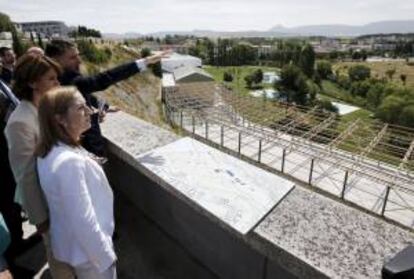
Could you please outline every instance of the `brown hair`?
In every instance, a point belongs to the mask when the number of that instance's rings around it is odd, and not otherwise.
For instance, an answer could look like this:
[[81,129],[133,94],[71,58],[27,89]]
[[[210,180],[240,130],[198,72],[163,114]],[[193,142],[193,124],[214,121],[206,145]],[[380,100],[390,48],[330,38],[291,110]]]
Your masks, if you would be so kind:
[[76,47],[77,46],[73,43],[69,41],[61,39],[54,39],[47,44],[45,50],[46,55],[53,58],[56,58],[63,55],[68,49]]
[[14,72],[12,87],[13,91],[18,98],[30,101],[32,101],[33,97],[33,90],[30,85],[32,83],[36,81],[52,69],[59,75],[62,71],[60,66],[54,61],[50,58],[46,56],[42,56],[37,54],[25,54],[17,60]]
[[54,145],[55,145],[60,141],[71,146],[79,146],[80,144],[78,141],[69,136],[64,128],[57,120],[57,116],[64,116],[76,99],[75,95],[78,91],[76,87],[68,86],[66,87],[58,87],[47,92],[40,100],[38,111],[40,134],[40,140],[36,151],[36,155],[43,158],[50,152]]

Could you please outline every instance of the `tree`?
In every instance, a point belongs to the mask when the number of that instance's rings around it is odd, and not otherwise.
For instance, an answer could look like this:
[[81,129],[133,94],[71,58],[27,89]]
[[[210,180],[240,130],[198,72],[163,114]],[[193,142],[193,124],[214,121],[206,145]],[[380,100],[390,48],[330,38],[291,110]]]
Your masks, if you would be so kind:
[[381,103],[384,97],[384,96],[385,85],[382,83],[377,83],[371,86],[367,94],[367,105],[369,109],[375,110]]
[[227,82],[231,82],[233,81],[233,77],[232,74],[228,73],[229,72],[224,72],[223,77],[223,81]]
[[366,80],[362,81],[356,81],[351,84],[350,90],[353,96],[360,96],[365,98],[367,95],[367,94],[371,87],[371,84],[369,80]]
[[352,56],[352,60],[360,60],[362,57],[361,53],[359,51],[355,51],[354,53],[353,51],[351,58]]
[[151,50],[148,48],[143,48],[141,51],[141,57],[143,58],[147,57],[151,55]]
[[309,97],[310,101],[312,101],[316,100],[317,95],[320,93],[320,84],[318,84],[309,79],[307,82]]
[[153,74],[158,77],[161,78],[162,76],[162,67],[161,62],[160,62],[153,64],[149,66],[151,69]]
[[281,95],[285,97],[289,103],[293,102],[299,105],[306,105],[307,101],[308,101],[309,89],[306,81],[306,77],[301,70],[301,69],[294,65],[287,65],[282,69],[281,74],[281,80],[277,83],[275,83],[275,88],[279,91]]
[[406,74],[402,74],[401,73],[400,78],[404,86],[406,85],[407,75]]
[[357,81],[363,81],[371,77],[371,71],[369,67],[362,65],[356,65],[349,68],[348,73],[349,77],[352,82]]
[[11,31],[12,33],[13,49],[15,53],[17,56],[18,57],[24,54],[25,50],[25,48],[22,42],[15,29],[14,29]]
[[317,100],[315,104],[319,111],[326,112],[331,112],[338,113],[338,108],[332,104],[332,102],[328,100]]
[[248,89],[252,88],[253,81],[253,77],[250,75],[248,75],[244,77],[244,79],[246,83],[247,88],[250,88]]
[[410,127],[414,127],[414,104],[413,104],[405,106],[402,110],[401,113],[401,114],[399,117],[399,123],[397,124]]
[[44,45],[42,40],[41,35],[40,33],[37,33],[37,37],[38,43],[37,43],[40,48],[44,49]]
[[263,71],[260,69],[256,69],[258,70],[254,71],[252,75],[254,83],[258,84],[262,82],[263,78]]
[[393,123],[398,123],[399,118],[401,113],[403,109],[406,104],[406,101],[402,97],[392,95],[386,98],[385,98],[381,105],[378,108],[376,112],[376,116],[385,122],[395,124]]
[[30,40],[32,44],[35,44],[35,40],[33,34],[33,32],[30,32]]
[[310,78],[313,76],[315,64],[315,53],[312,46],[310,44],[306,44],[302,49],[300,53],[299,64],[299,66],[302,70],[305,75]]
[[15,28],[8,15],[0,12],[0,32],[12,32]]
[[317,63],[316,70],[319,75],[321,79],[327,79],[329,75],[333,74],[332,73],[332,65],[329,61],[323,60],[322,60]]
[[395,73],[396,73],[396,69],[394,68],[386,70],[385,75],[386,73],[386,75],[390,81],[392,80]]

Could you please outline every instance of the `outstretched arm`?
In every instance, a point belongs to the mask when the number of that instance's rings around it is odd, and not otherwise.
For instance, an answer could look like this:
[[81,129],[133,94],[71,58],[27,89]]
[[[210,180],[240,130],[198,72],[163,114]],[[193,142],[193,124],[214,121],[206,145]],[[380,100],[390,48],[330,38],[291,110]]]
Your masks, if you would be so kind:
[[148,65],[154,64],[158,62],[163,58],[168,57],[169,52],[162,52],[162,53],[149,56],[145,58],[121,65],[93,76],[84,77],[80,76],[76,77],[73,83],[79,90],[82,94],[89,94],[97,91],[101,91],[118,82],[126,79],[130,77],[139,72],[145,71]]

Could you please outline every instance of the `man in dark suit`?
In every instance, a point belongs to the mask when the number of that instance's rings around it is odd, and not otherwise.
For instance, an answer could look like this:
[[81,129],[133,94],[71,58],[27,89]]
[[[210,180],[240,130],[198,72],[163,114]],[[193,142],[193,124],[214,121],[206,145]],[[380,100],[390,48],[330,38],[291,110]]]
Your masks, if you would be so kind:
[[[145,71],[148,65],[159,62],[161,58],[166,57],[167,53],[163,53],[136,60],[116,67],[93,76],[83,76],[80,72],[80,67],[81,61],[77,47],[71,42],[64,40],[52,40],[46,47],[45,51],[46,55],[56,60],[63,68],[63,73],[59,78],[61,85],[75,85],[87,101],[88,106],[98,108],[97,99],[91,93],[104,90],[111,85],[128,78],[140,72]],[[103,156],[104,152],[105,142],[100,131],[99,120],[99,116],[97,113],[92,115],[91,123],[91,127],[88,131],[84,133],[82,144],[87,150],[99,156]]]

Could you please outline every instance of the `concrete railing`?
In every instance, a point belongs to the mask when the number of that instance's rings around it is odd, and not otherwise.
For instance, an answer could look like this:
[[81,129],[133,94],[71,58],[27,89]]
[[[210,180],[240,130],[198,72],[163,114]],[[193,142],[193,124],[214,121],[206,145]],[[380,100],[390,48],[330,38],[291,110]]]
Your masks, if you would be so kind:
[[[246,235],[239,234],[223,222],[186,198],[178,191],[155,174],[150,172],[138,159],[143,154],[178,141],[179,137],[173,133],[154,126],[122,112],[109,114],[102,126],[103,132],[108,141],[109,163],[106,169],[115,192],[122,193],[134,206],[129,210],[139,210],[160,227],[165,235],[184,249],[198,262],[220,278],[380,278],[383,262],[414,241],[414,234],[399,227],[323,196],[298,185],[279,203]],[[181,173],[179,169],[170,171]]]

